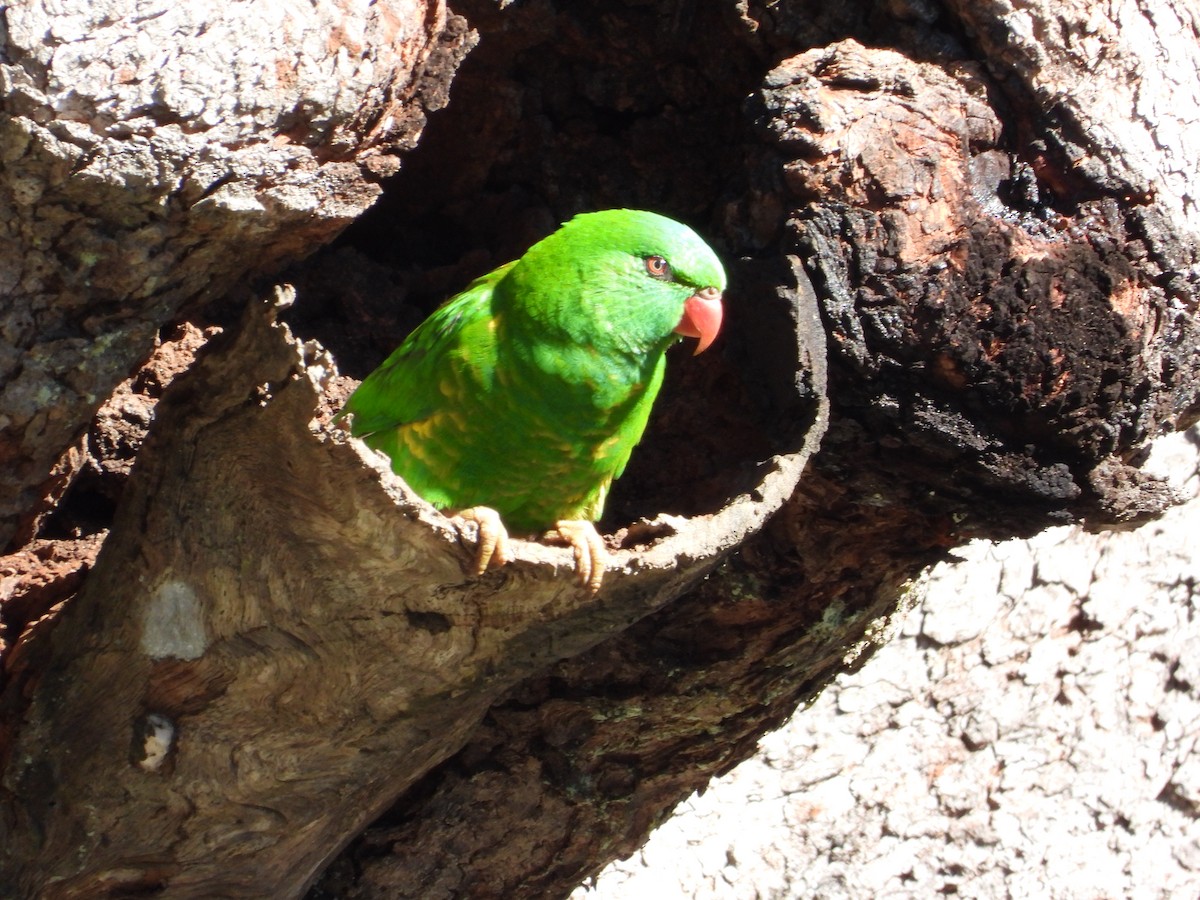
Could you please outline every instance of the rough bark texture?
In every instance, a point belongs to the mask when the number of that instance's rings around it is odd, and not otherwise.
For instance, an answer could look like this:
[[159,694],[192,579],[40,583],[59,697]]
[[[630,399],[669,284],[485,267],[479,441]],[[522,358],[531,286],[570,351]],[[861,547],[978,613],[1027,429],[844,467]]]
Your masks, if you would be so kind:
[[[513,571],[464,582],[455,531],[397,487],[380,465],[311,424],[325,359],[312,343],[300,354],[256,316],[182,379],[159,409],[100,560],[64,613],[28,624],[4,696],[6,871],[32,892],[48,878],[61,896],[160,890],[166,896],[293,894],[373,815],[383,813],[328,869],[312,896],[562,896],[610,857],[631,852],[674,803],[753,750],[757,737],[875,649],[920,571],[969,539],[1033,534],[1051,524],[1130,525],[1162,512],[1174,494],[1137,468],[1147,438],[1193,420],[1198,400],[1196,170],[1182,165],[1196,121],[1197,21],[1182,4],[1119,8],[1102,28],[1087,5],[723,3],[463,3],[458,8],[481,38],[457,75],[450,105],[433,123],[384,197],[337,249],[290,273],[299,288],[290,326],[330,348],[345,372],[363,376],[430,305],[581,209],[625,205],[655,208],[689,221],[714,240],[734,271],[727,338],[701,360],[676,360],[646,441],[614,494],[606,527],[624,547],[621,570],[591,604],[551,577],[565,555],[528,546]],[[828,343],[829,428],[821,451],[793,491],[823,378],[808,323],[807,272]],[[56,520],[79,523],[82,497],[66,496]],[[1135,129],[1109,91],[1135,97]],[[330,380],[333,405],[347,386]]]
[[269,272],[331,240],[378,197],[380,176],[396,171],[399,154],[416,144],[428,110],[443,106],[455,60],[471,41],[460,19],[450,19],[441,0],[354,5],[331,3],[188,4],[79,0],[57,4],[28,3],[5,6],[0,24],[0,383],[0,544],[32,535],[30,515],[53,463],[82,432],[99,405],[152,349],[157,331],[185,309],[219,298],[241,280]]
[[1200,893],[1200,692],[1200,619],[1195,614],[1200,565],[1194,541],[1200,522],[1200,435],[1194,430],[1156,442],[1147,467],[1168,476],[1191,500],[1156,522],[1127,533],[1088,534],[1075,527],[1053,528],[1029,541],[975,542],[933,570],[921,599],[892,638],[861,671],[829,685],[817,702],[763,740],[757,755],[686,802],[634,858],[612,865],[572,900],[830,898],[963,896],[983,898],[1192,897]]

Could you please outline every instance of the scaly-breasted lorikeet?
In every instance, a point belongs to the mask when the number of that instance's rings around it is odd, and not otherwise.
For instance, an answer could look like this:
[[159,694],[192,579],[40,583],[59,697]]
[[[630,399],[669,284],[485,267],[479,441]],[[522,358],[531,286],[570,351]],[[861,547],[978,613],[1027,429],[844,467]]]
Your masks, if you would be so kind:
[[513,530],[554,532],[573,547],[581,584],[597,590],[608,554],[592,523],[600,517],[610,483],[622,472],[645,427],[664,374],[666,349],[682,335],[699,338],[697,354],[709,346],[720,327],[725,274],[716,254],[689,227],[645,210],[609,210],[577,216],[513,261],[480,278],[432,314],[354,391],[342,413],[351,415],[350,432],[390,458],[394,471],[431,504],[479,523],[478,574],[492,561],[506,562],[506,525]]

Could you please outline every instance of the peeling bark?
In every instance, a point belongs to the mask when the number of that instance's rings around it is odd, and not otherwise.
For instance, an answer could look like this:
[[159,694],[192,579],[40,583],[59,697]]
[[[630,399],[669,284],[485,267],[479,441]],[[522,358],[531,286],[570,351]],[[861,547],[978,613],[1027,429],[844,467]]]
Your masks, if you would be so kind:
[[[954,480],[934,468],[918,476],[937,488],[958,534],[1023,533],[1021,522],[1070,521],[1081,514],[1097,527],[1123,524],[1160,513],[1172,500],[1168,490],[1130,472],[1122,459],[1152,436],[1190,419],[1188,408],[1144,403],[1147,396],[1169,397],[1194,390],[1195,361],[1178,341],[1195,328],[1189,308],[1133,260],[1146,246],[1118,246],[1110,235],[1144,214],[1103,202],[1079,224],[1056,212],[1047,222],[1004,213],[1016,162],[1000,156],[1000,123],[985,103],[986,87],[979,72],[964,66],[951,73],[848,42],[797,56],[767,75],[759,121],[791,159],[783,164],[785,184],[795,200],[809,203],[792,224],[794,238],[823,290],[835,358],[860,378],[842,402],[856,407],[854,419],[918,451],[902,464],[939,467],[954,458]],[[830,196],[839,180],[847,182],[840,203],[812,202]],[[847,234],[853,237],[854,255],[842,252]]]

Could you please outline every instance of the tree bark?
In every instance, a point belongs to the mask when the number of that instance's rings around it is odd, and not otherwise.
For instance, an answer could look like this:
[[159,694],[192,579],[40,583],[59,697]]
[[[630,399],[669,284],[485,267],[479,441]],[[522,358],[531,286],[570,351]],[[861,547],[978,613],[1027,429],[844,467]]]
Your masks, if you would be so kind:
[[0,276],[0,384],[0,546],[29,540],[52,465],[80,435],[102,401],[153,348],[156,333],[183,311],[221,297],[238,283],[278,268],[331,240],[378,197],[380,177],[396,171],[399,154],[416,144],[428,110],[442,106],[455,60],[472,40],[439,0],[382,3],[362,10],[335,3],[194,6],[185,4],[82,0],[63,4],[26,3],[7,6],[0,32]]
[[1195,429],[1156,441],[1147,464],[1192,499],[1154,522],[1130,532],[1085,533],[1072,526],[1050,529],[1028,541],[975,542],[934,568],[898,633],[857,673],[835,680],[814,703],[764,739],[753,757],[687,800],[630,860],[616,862],[571,895],[573,900],[622,900],[660,895],[708,900],[736,897],[1191,897],[1200,890],[1200,770],[1194,747],[1200,730],[1200,622],[1195,615],[1195,586],[1200,580],[1194,537],[1200,524],[1199,431]]
[[[459,8],[482,38],[455,80],[453,99],[346,246],[290,273],[299,299],[285,315],[303,339],[319,338],[347,371],[365,375],[413,320],[394,300],[425,307],[581,208],[646,205],[691,221],[716,241],[733,270],[727,338],[701,360],[676,359],[647,438],[613,495],[606,528],[621,546],[618,568],[594,601],[578,596],[563,577],[566,553],[523,543],[516,566],[477,581],[464,578],[457,532],[387,473],[385,465],[326,426],[348,386],[316,343],[293,341],[259,306],[177,381],[160,405],[96,567],[58,617],[35,626],[6,658],[3,879],[29,895],[297,896],[355,833],[313,892],[321,896],[560,896],[613,856],[632,851],[675,802],[753,750],[756,738],[874,650],[919,572],[971,538],[1026,535],[1063,521],[1125,527],[1161,513],[1173,494],[1137,468],[1147,439],[1197,416],[1195,167],[1181,165],[1194,129],[1198,23],[1182,3],[1119,9],[1105,22],[1083,4],[888,5],[726,4],[499,4],[470,0]],[[270,238],[240,233],[268,272],[276,265]],[[822,449],[799,479],[825,423]]]

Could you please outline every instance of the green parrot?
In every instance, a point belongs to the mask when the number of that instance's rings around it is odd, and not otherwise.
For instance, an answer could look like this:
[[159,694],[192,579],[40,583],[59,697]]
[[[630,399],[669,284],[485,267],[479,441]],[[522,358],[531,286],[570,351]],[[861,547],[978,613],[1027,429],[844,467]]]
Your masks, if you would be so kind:
[[394,471],[427,502],[478,524],[477,573],[508,560],[508,530],[539,533],[572,546],[580,583],[594,593],[600,587],[608,551],[593,524],[601,516],[609,486],[620,475],[643,432],[664,375],[666,349],[683,335],[698,338],[697,354],[712,344],[721,324],[726,275],[714,251],[688,227],[652,212],[618,209],[578,215],[515,260],[479,278],[429,316],[350,397],[340,415],[350,417],[350,432],[389,457]]

